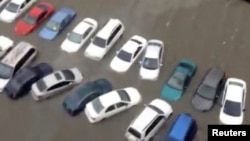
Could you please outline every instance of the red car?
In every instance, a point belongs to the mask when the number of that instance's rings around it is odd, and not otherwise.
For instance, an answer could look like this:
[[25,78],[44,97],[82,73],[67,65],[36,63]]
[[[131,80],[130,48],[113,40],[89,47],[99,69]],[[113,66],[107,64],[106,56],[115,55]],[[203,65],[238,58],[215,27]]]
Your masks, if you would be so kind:
[[46,2],[42,2],[32,8],[25,16],[16,23],[15,28],[15,33],[19,35],[26,35],[33,31],[36,28],[44,21],[54,13],[54,6],[51,4]]

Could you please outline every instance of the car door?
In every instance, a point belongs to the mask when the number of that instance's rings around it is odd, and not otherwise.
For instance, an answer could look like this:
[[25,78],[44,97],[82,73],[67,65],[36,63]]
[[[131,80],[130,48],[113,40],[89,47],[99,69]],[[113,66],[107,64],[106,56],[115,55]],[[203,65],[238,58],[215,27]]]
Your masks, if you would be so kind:
[[41,13],[37,19],[37,24],[42,22],[44,20],[46,13],[46,11],[45,11]]
[[112,105],[106,109],[104,115],[103,119],[104,118],[106,118],[111,116],[114,115],[114,114],[116,110],[116,105]]
[[243,90],[243,96],[242,101],[243,113],[245,110],[245,106],[246,96],[246,92],[247,91]]
[[116,112],[117,113],[121,112],[127,109],[129,105],[127,104],[129,103],[124,102],[120,102],[116,104],[116,109],[117,107]]
[[52,96],[53,93],[64,89],[68,87],[70,83],[73,83],[69,81],[62,81],[54,85],[47,89],[47,94],[48,96]]
[[156,118],[154,120],[148,128],[146,129],[145,134],[145,140],[148,140],[152,138],[156,133],[159,129],[161,127],[162,123],[161,121],[163,120],[164,116],[161,115]]
[[122,25],[120,24],[117,26],[116,26],[114,30],[108,40],[107,44],[108,48],[111,48],[118,39],[120,37],[117,36],[122,27]]
[[89,39],[91,34],[92,34],[93,28],[91,27],[89,27],[85,32],[83,35],[82,39],[83,39],[81,43],[83,44],[84,43]]
[[164,47],[161,47],[159,55],[160,55],[159,58],[159,65],[162,66],[163,61]]

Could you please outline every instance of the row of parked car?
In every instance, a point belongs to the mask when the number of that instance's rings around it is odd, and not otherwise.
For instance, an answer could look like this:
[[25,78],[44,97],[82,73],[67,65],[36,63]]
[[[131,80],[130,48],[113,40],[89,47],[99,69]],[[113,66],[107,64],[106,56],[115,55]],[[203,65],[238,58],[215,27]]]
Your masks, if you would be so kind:
[[[125,30],[124,24],[118,19],[111,19],[96,33],[98,26],[98,22],[94,19],[88,17],[79,22],[72,31],[68,33],[66,39],[61,43],[61,50],[71,53],[79,51],[80,48],[87,43],[90,38],[92,37],[90,44],[87,47],[84,53],[85,56],[93,60],[101,60],[122,36]],[[164,44],[161,40],[153,39],[148,41],[143,37],[138,35],[134,35],[119,49],[110,64],[110,68],[115,71],[121,73],[127,72],[140,55],[144,52],[143,58],[140,62],[141,65],[140,70],[140,78],[150,80],[157,80],[159,75],[162,64],[164,53]],[[39,33],[40,37],[47,40],[54,40],[58,34],[62,32],[65,27],[73,20],[76,15],[75,11],[69,8],[62,8],[56,11],[53,5],[47,2],[40,2],[32,8],[19,20],[17,22],[15,26],[15,33],[18,35],[26,35],[34,30],[43,22],[47,19],[50,18],[49,20]],[[7,3],[6,5],[0,14],[0,20],[7,22],[12,22],[36,2],[35,0],[10,0],[9,2],[5,1],[1,4]]]

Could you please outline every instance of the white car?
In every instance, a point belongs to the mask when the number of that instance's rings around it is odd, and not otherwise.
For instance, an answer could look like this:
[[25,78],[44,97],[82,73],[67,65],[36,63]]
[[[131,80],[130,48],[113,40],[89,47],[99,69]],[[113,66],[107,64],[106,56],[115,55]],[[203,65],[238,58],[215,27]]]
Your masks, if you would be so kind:
[[4,56],[5,55],[13,48],[14,44],[13,40],[12,40],[9,38],[5,36],[1,35],[0,36],[0,58],[3,58]]
[[127,87],[127,88],[116,90],[110,92],[100,96],[87,104],[85,109],[85,113],[88,119],[91,123],[95,123],[119,113],[136,105],[140,103],[141,101],[141,96],[139,92],[136,88],[131,87]]
[[20,15],[31,7],[36,1],[37,0],[13,0],[9,1],[1,12],[0,15],[0,20],[7,23],[10,23],[16,20]]
[[114,71],[121,73],[123,73],[129,70],[129,68],[133,65],[136,60],[140,55],[145,48],[147,44],[147,40],[141,36],[135,35],[129,39],[122,47],[117,53],[115,57],[113,59],[110,64],[111,69]]
[[173,111],[173,110],[170,104],[169,105],[166,101],[159,99],[153,99],[155,100],[151,101],[149,105],[146,105],[146,106],[140,114],[132,121],[127,129],[125,134],[125,138],[129,141],[150,141],[155,135],[163,125],[170,116],[172,115]]
[[68,34],[67,38],[65,39],[61,45],[61,49],[64,51],[71,53],[79,51],[79,50],[88,40],[95,32],[97,29],[98,25],[97,21],[91,18],[85,18],[69,33]]
[[219,117],[220,123],[228,125],[239,125],[243,124],[245,108],[246,95],[247,89],[246,82],[243,80],[235,78],[228,78],[227,82],[226,82],[221,103],[221,108]]
[[139,75],[141,79],[150,80],[157,80],[159,76],[161,67],[162,67],[163,58],[164,50],[164,44],[162,41],[154,39],[150,40],[149,39],[148,44],[146,50],[143,56],[142,61],[140,61],[140,65],[141,65],[139,73]]
[[114,45],[123,34],[125,29],[125,28],[122,22],[118,19],[110,19],[102,29],[98,31],[98,32],[89,45],[86,49],[84,53],[85,57],[98,61],[102,59],[107,53]]
[[0,8],[6,4],[9,0],[0,0]]

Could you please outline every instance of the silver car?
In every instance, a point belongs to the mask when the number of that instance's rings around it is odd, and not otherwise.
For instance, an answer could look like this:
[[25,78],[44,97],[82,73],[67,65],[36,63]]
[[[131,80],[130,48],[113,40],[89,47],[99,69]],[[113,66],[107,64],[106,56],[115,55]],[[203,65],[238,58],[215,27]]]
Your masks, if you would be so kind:
[[41,79],[32,85],[31,93],[34,100],[38,101],[46,99],[56,95],[57,94],[61,91],[74,86],[75,85],[81,83],[83,79],[83,75],[82,74],[78,68],[72,68],[70,69],[60,70],[50,74]]

